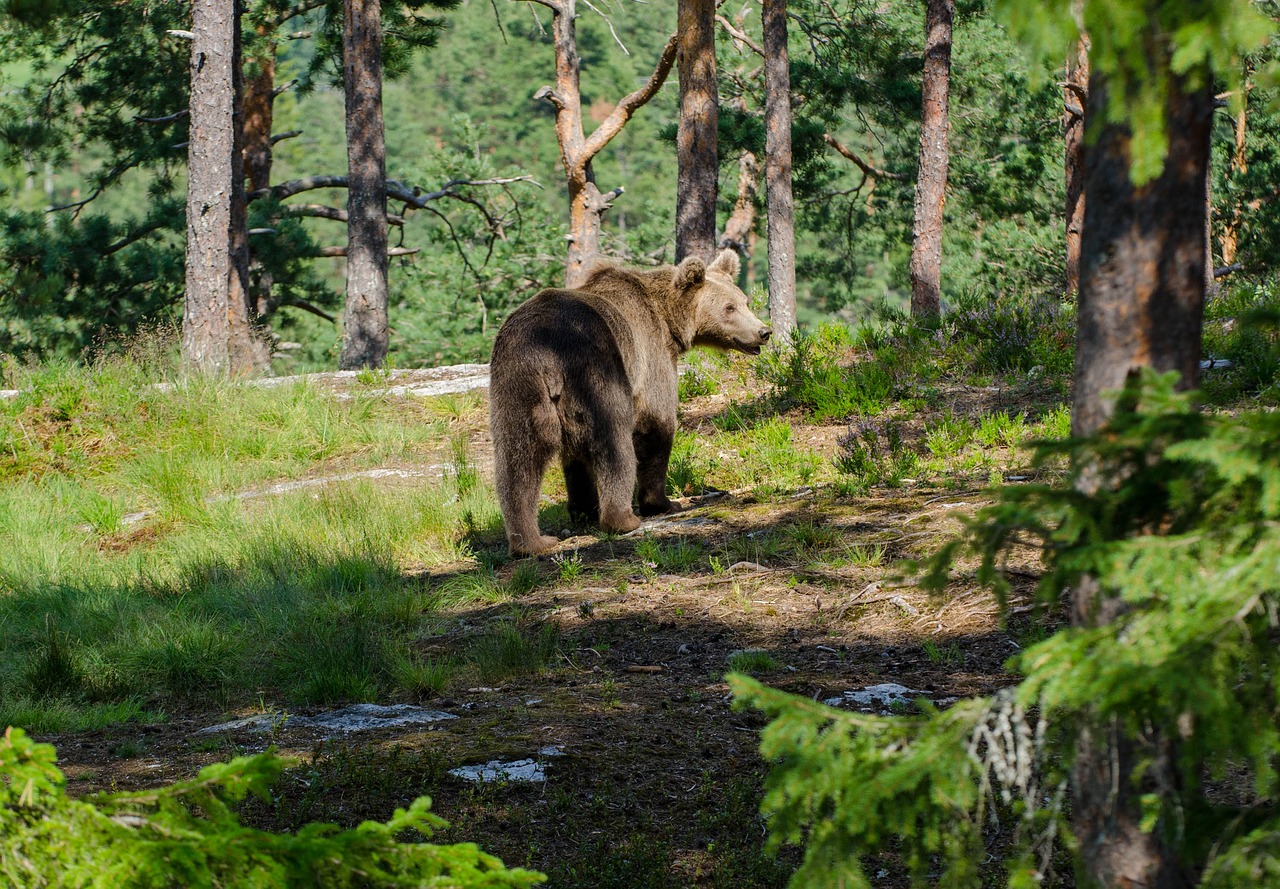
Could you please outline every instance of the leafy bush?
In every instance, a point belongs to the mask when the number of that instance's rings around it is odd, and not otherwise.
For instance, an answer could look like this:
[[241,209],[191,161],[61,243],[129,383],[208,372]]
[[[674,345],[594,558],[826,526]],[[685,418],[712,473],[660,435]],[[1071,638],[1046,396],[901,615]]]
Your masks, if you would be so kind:
[[483,889],[530,886],[545,881],[543,875],[521,869],[507,870],[500,860],[467,843],[441,846],[405,839],[412,832],[425,839],[447,823],[430,813],[430,800],[422,796],[383,823],[368,821],[347,831],[330,824],[310,823],[294,834],[274,834],[241,825],[235,805],[251,794],[262,799],[290,761],[268,752],[205,767],[196,778],[150,791],[96,794],[79,801],[66,795],[53,746],[31,741],[21,729],[8,728],[0,742],[0,876],[11,886],[108,886],[126,888],[185,886],[252,887],[443,886]]
[[[765,688],[742,676],[730,680],[740,704],[760,708],[774,719],[763,735],[762,752],[775,763],[764,802],[775,843],[807,841],[805,861],[792,886],[869,885],[864,869],[874,855],[893,855],[906,864],[915,885],[992,886],[992,874],[978,871],[989,850],[1004,858],[1009,886],[1030,887],[1052,882],[1054,863],[1075,850],[1062,799],[1081,730],[1095,729],[1133,745],[1132,772],[1115,776],[1117,784],[1142,789],[1143,828],[1177,850],[1205,887],[1233,887],[1274,878],[1280,819],[1270,802],[1280,796],[1280,706],[1276,692],[1280,653],[1275,644],[1275,616],[1280,610],[1280,415],[1268,411],[1213,418],[1193,411],[1193,396],[1173,392],[1173,376],[1151,376],[1125,393],[1109,426],[1090,438],[1036,443],[1038,463],[1069,458],[1075,482],[1085,472],[1123,481],[1088,494],[1076,486],[1008,485],[932,563],[927,579],[938,590],[946,583],[950,563],[964,549],[979,556],[978,578],[1004,599],[1010,587],[999,569],[1011,548],[1038,541],[1046,567],[1038,597],[1051,604],[1089,578],[1123,605],[1116,619],[1097,627],[1072,627],[1037,642],[1011,662],[1023,681],[990,699],[974,699],[912,717],[876,717],[844,712]],[[998,812],[1009,831],[985,831],[986,822]]]
[[918,467],[918,455],[904,442],[898,425],[890,420],[877,422],[866,422],[850,426],[848,432],[837,439],[839,453],[836,458],[836,466],[843,473],[852,476],[855,483],[863,489],[879,483],[898,484]]

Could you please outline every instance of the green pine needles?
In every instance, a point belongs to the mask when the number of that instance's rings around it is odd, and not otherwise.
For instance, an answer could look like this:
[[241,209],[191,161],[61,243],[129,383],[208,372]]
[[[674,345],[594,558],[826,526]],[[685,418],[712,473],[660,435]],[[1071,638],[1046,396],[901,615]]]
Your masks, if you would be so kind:
[[[1232,887],[1280,879],[1280,819],[1273,806],[1280,793],[1280,646],[1280,413],[1262,411],[1212,417],[1195,411],[1192,396],[1175,392],[1173,375],[1149,375],[1124,393],[1111,424],[1093,437],[1035,444],[1038,462],[1069,457],[1075,481],[1085,472],[1110,481],[1088,494],[1077,484],[1008,486],[929,567],[926,582],[941,590],[954,559],[965,552],[980,558],[979,578],[1003,598],[1009,589],[1000,566],[1013,547],[1038,547],[1046,568],[1038,593],[1046,603],[1059,603],[1067,591],[1089,578],[1122,604],[1120,617],[1102,626],[1065,629],[1028,649],[1009,663],[1023,681],[994,698],[963,701],[947,710],[893,718],[850,714],[771,690],[741,676],[731,680],[740,702],[773,716],[762,749],[775,764],[764,804],[775,842],[807,842],[805,861],[792,886],[866,886],[871,864],[909,872],[915,885],[992,886],[1003,861],[1007,886],[1052,885],[1053,869],[1068,870],[1073,847],[1062,803],[1078,735],[1085,729],[1115,733],[1143,752],[1128,779],[1143,788],[1144,829],[1160,831],[1207,887]],[[1152,781],[1151,763],[1172,751],[1171,782]]]
[[1169,140],[1165,127],[1166,103],[1173,88],[1172,77],[1183,78],[1188,91],[1210,90],[1214,76],[1227,83],[1235,103],[1243,102],[1243,55],[1261,47],[1274,32],[1274,26],[1250,0],[996,0],[993,6],[997,18],[1008,25],[1024,46],[1048,59],[1056,68],[1072,53],[1081,27],[1090,39],[1090,77],[1103,77],[1107,83],[1106,122],[1130,125],[1133,136],[1131,177],[1139,186],[1161,174]]
[[429,812],[430,800],[423,796],[384,823],[368,821],[348,831],[329,824],[309,824],[295,834],[274,834],[241,825],[234,805],[250,794],[263,798],[289,761],[268,752],[202,768],[197,778],[152,791],[97,794],[78,801],[66,796],[52,745],[32,742],[20,729],[9,728],[0,739],[0,883],[23,887],[109,887],[115,889],[174,886],[261,889],[284,887],[434,887],[441,889],[492,889],[531,886],[544,881],[543,875],[519,869],[510,870],[472,844],[440,846],[409,840],[414,834],[423,839],[446,823]]

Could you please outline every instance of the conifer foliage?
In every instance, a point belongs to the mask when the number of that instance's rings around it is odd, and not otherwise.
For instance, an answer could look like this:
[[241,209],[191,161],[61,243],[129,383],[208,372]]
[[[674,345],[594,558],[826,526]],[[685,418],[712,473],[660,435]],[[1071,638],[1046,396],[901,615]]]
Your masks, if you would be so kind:
[[446,823],[429,812],[430,800],[422,796],[383,823],[369,821],[347,831],[328,824],[309,824],[295,834],[272,834],[240,824],[235,805],[251,795],[264,798],[289,761],[268,752],[205,767],[196,778],[151,791],[101,794],[78,800],[67,797],[52,745],[33,742],[21,729],[9,728],[0,739],[0,879],[5,885],[29,887],[235,887],[379,887],[426,886],[462,889],[515,889],[543,882],[543,875],[521,869],[510,869],[472,844],[439,845],[405,840],[414,833],[425,839]]
[[[1177,851],[1177,870],[1203,877],[1184,885],[1234,887],[1279,878],[1280,819],[1267,803],[1280,793],[1274,762],[1280,747],[1276,616],[1280,611],[1280,419],[1271,411],[1216,418],[1195,411],[1193,397],[1175,390],[1176,374],[1148,374],[1125,393],[1109,426],[1093,436],[1036,446],[1038,464],[1068,458],[1078,474],[1106,466],[1125,483],[1085,494],[1075,485],[1009,485],[930,566],[929,579],[939,589],[962,551],[979,557],[978,578],[1003,598],[1011,588],[1000,568],[1014,546],[1037,546],[1047,567],[1037,595],[1047,605],[1088,576],[1123,602],[1123,612],[1109,624],[1071,627],[1025,650],[1010,663],[1023,680],[1008,692],[916,716],[878,717],[847,713],[770,690],[745,677],[731,682],[740,700],[775,717],[764,733],[763,753],[776,761],[765,802],[776,841],[799,841],[808,828],[805,862],[792,886],[867,886],[867,859],[886,853],[901,855],[917,886],[930,884],[942,865],[941,886],[993,885],[993,875],[979,869],[988,851],[999,852],[1010,888],[1042,885],[1064,875],[1063,853],[1074,850],[1063,801],[1081,730],[1130,737],[1139,752],[1131,771],[1111,776],[1120,788],[1138,782],[1143,829]],[[1150,765],[1169,752],[1159,741],[1165,730],[1179,738],[1165,784],[1150,781]]]

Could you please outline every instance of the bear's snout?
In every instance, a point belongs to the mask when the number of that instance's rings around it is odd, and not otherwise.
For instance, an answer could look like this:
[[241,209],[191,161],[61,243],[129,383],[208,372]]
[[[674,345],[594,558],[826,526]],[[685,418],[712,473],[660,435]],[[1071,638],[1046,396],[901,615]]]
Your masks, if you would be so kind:
[[762,344],[768,341],[771,335],[771,329],[766,327],[759,330],[758,337]]

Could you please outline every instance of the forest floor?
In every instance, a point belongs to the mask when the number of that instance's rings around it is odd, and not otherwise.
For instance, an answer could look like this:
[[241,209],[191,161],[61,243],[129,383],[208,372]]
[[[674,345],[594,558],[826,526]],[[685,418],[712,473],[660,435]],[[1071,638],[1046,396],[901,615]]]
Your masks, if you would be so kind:
[[[13,601],[31,597],[20,633],[40,636],[39,606],[64,622],[11,667],[31,688],[9,696],[1,719],[31,718],[35,737],[55,744],[72,793],[139,788],[193,775],[202,765],[272,746],[300,760],[281,780],[270,803],[252,802],[246,816],[257,825],[290,830],[315,819],[350,825],[386,816],[423,793],[450,824],[436,839],[476,842],[508,863],[543,870],[558,887],[782,886],[795,865],[796,850],[766,851],[759,807],[766,767],[757,750],[761,717],[734,709],[724,675],[735,668],[804,697],[825,700],[880,685],[903,685],[905,698],[949,699],[985,694],[1014,681],[1003,664],[1054,621],[1028,605],[1040,567],[1035,552],[1011,567],[1016,594],[1005,620],[962,561],[951,585],[937,597],[918,589],[900,563],[932,556],[989,497],[989,483],[1039,478],[1021,441],[1062,430],[1061,395],[1019,380],[939,388],[914,410],[887,409],[900,420],[889,432],[820,419],[771,397],[743,358],[702,362],[687,373],[673,473],[679,509],[624,537],[568,528],[558,473],[549,476],[541,525],[564,537],[555,553],[541,559],[509,560],[489,489],[491,452],[484,390],[423,398],[384,379],[326,380],[321,394],[303,394],[297,381],[259,398],[357,401],[356,429],[423,428],[393,450],[366,443],[254,473],[242,457],[190,516],[159,495],[163,485],[113,488],[108,519],[74,508],[67,540],[120,569],[101,585],[127,591],[161,620],[183,609],[218,627],[212,656],[226,666],[182,685],[184,628],[171,631],[167,669],[120,654],[116,683],[138,705],[121,717],[49,719],[42,676],[59,631],[75,637],[80,618],[52,607],[48,582],[0,589]],[[361,611],[291,593],[292,611],[252,632],[233,622],[262,607],[245,589],[261,582],[240,555],[226,557],[227,570],[187,565],[176,542],[234,514],[241,535],[293,534],[276,509],[356,510],[352,497],[402,513],[422,508],[444,489],[454,507],[481,492],[486,505],[456,509],[437,521],[442,544],[427,552],[399,543],[366,584],[391,617],[365,620]],[[357,701],[420,705],[453,718],[344,734],[301,720]],[[46,448],[16,460],[14,474],[47,493],[51,474],[88,478],[98,456],[81,463]],[[88,675],[117,656],[85,641],[78,674],[87,701],[127,696],[93,684]],[[369,681],[290,685],[291,673],[317,675],[342,658],[355,658]],[[30,435],[63,435],[45,400],[12,409]],[[191,572],[217,577],[229,605],[192,606]],[[910,710],[908,701],[885,693],[846,704],[880,714]],[[517,762],[495,781],[466,780],[450,769]],[[415,535],[380,518],[361,532],[358,515],[344,534]],[[134,577],[174,564],[184,579],[155,581],[139,592]],[[323,628],[276,651],[277,638],[310,620]],[[872,884],[902,886],[905,877],[887,860]],[[265,715],[268,725],[202,731],[227,721]],[[331,528],[300,558],[324,561]],[[128,460],[99,429],[94,447]],[[333,577],[362,575],[334,554]],[[336,648],[333,626],[355,625]]]

